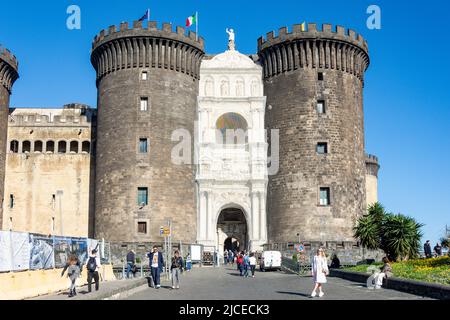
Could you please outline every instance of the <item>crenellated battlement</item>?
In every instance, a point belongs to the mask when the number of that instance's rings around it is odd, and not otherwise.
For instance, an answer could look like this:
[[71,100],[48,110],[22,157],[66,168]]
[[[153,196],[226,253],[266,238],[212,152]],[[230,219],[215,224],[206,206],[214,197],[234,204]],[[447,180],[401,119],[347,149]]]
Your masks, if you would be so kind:
[[352,29],[346,29],[341,26],[335,26],[334,29],[332,24],[322,24],[322,30],[318,29],[316,23],[307,23],[306,26],[305,31],[302,31],[302,24],[295,24],[290,32],[287,27],[281,27],[278,31],[278,35],[275,35],[274,31],[268,32],[265,39],[263,36],[258,39],[258,51],[259,51],[273,45],[292,40],[305,39],[324,39],[337,40],[350,43],[361,48],[368,54],[368,43],[362,36]]
[[370,154],[366,154],[365,156],[366,170],[367,174],[375,176],[378,176],[378,172],[380,168],[378,157],[375,156]]
[[141,21],[133,21],[133,28],[129,28],[129,22],[124,22],[117,26],[111,26],[107,29],[101,31],[94,39],[92,45],[92,50],[91,61],[97,72],[97,78],[98,82],[105,75],[122,69],[139,68],[160,68],[169,69],[185,73],[197,79],[199,78],[199,73],[200,63],[204,53],[204,38],[198,38],[195,32],[190,31],[186,34],[185,28],[177,26],[175,32],[171,23],[163,23],[160,29],[157,26],[157,22],[153,21],[148,22],[146,29]]
[[280,28],[276,36],[273,31],[258,39],[258,51],[264,70],[264,77],[267,78],[289,71],[295,70],[299,68],[310,68],[333,69],[347,72],[356,76],[363,81],[365,72],[370,62],[367,42],[362,36],[351,29],[347,30],[340,26],[336,26],[334,30],[332,24],[323,24],[320,31],[315,23],[308,23],[305,31],[302,31],[302,25],[298,24],[294,25],[291,31],[286,27]]
[[17,80],[19,76],[18,71],[18,62],[16,58],[9,50],[5,48],[0,45],[0,84],[4,86],[10,93],[13,85],[16,80]]
[[16,70],[16,73],[18,70],[18,65],[19,65],[18,61],[14,55],[6,48],[5,48],[0,45],[0,59],[1,59],[7,62],[10,66]]
[[133,21],[132,28],[129,27],[129,22],[123,22],[118,25],[113,25],[106,29],[100,31],[95,37],[92,44],[92,50],[106,42],[119,38],[134,37],[145,37],[149,36],[173,39],[179,41],[187,43],[204,51],[204,40],[202,36],[197,39],[196,33],[190,30],[187,33],[184,27],[177,26],[175,30],[173,30],[173,24],[164,22],[159,29],[156,21],[149,21],[146,28],[144,26],[142,21]]
[[57,127],[64,126],[68,127],[91,126],[93,119],[96,113],[96,110],[89,107],[88,105],[74,103],[65,105],[62,109],[48,109],[26,108],[17,108],[11,109],[9,116],[9,126],[28,126],[32,127],[35,126],[53,126]]

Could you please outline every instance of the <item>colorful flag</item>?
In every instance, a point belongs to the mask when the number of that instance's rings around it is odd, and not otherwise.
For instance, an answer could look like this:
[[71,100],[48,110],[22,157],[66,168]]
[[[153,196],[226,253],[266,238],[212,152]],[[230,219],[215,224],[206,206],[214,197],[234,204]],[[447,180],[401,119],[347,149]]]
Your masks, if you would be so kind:
[[197,23],[197,13],[191,16],[186,19],[186,27],[188,27],[192,26],[192,25]]
[[150,9],[147,9],[146,13],[145,14],[142,18],[139,19],[139,21],[143,21],[143,20],[147,19],[147,21],[150,21]]
[[301,25],[301,30],[302,32],[306,31],[306,22],[303,22]]

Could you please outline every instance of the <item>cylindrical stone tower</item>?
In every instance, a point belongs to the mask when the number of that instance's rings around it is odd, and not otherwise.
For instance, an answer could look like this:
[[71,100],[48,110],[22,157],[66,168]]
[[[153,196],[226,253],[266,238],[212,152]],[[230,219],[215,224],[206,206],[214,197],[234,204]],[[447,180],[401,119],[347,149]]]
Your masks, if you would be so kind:
[[[0,196],[1,204],[3,204],[4,196],[5,160],[6,162],[7,140],[7,132],[10,96],[14,82],[18,79],[18,63],[15,56],[10,53],[7,49],[0,47]],[[3,224],[3,205],[1,205],[0,208],[0,229]]]
[[[129,28],[127,23],[122,23],[118,31],[115,25],[103,31],[94,39],[91,60],[97,72],[98,103],[96,167],[95,218],[95,236],[113,241],[134,242],[163,242],[159,232],[160,226],[166,225],[168,218],[172,221],[174,241],[194,242],[196,238],[196,206],[194,176],[194,164],[174,164],[171,157],[173,149],[180,142],[172,140],[173,132],[178,129],[191,134],[192,141],[186,141],[188,148],[192,148],[198,90],[199,68],[204,52],[204,41],[191,31],[187,36],[183,27],[178,27],[173,32],[171,24],[164,23],[161,30],[157,28],[156,22],[149,22],[145,29],[138,20]],[[182,152],[184,156],[193,151],[189,149]]]
[[269,242],[304,241],[354,241],[352,228],[357,217],[365,212],[366,207],[363,108],[363,96],[364,74],[369,64],[368,48],[365,40],[353,31],[338,26],[335,32],[330,24],[324,24],[321,31],[313,24],[308,24],[307,30],[302,30],[302,25],[295,25],[291,33],[285,28],[281,28],[277,37],[273,32],[268,33],[266,39],[260,38],[258,42],[258,54],[264,69],[264,85],[268,108],[266,112],[266,129],[279,129],[279,172],[269,177],[268,196]]

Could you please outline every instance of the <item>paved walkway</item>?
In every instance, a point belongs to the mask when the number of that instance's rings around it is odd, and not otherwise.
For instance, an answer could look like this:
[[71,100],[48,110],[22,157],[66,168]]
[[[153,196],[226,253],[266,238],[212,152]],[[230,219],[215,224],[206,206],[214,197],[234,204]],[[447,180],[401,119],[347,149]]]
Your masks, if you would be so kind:
[[[181,279],[181,288],[177,290],[172,290],[168,282],[162,282],[162,286],[159,290],[145,286],[133,290],[126,299],[139,300],[178,300],[182,299],[191,300],[286,300],[312,299],[310,295],[313,285],[311,277],[302,277],[284,272],[262,272],[256,271],[255,278],[241,278],[235,267],[226,266],[218,268],[207,267],[195,268],[190,272],[183,272]],[[324,287],[325,296],[321,298],[317,297],[313,299],[348,300],[419,300],[430,299],[389,289],[370,290],[361,284],[339,278],[329,277],[328,282]]]
[[111,281],[105,282],[100,282],[100,286],[98,291],[95,291],[95,286],[93,283],[91,293],[88,292],[87,286],[77,287],[77,296],[70,298],[68,296],[69,289],[58,293],[36,297],[28,300],[95,300],[108,299],[115,295],[119,295],[126,296],[124,293],[128,292],[136,288],[148,283],[146,278],[136,278],[136,279],[122,280]]

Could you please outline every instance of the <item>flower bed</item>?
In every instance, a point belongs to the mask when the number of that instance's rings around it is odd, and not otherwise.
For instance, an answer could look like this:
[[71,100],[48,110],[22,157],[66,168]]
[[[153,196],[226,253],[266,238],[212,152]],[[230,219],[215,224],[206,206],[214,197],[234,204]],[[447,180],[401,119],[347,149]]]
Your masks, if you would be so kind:
[[[450,285],[450,257],[446,256],[444,257],[425,259],[419,259],[400,262],[395,262],[391,263],[393,273],[395,277],[440,284]],[[357,272],[367,272],[369,265],[360,265],[343,269],[345,270]],[[381,267],[382,263],[376,263],[369,266],[377,266]]]

